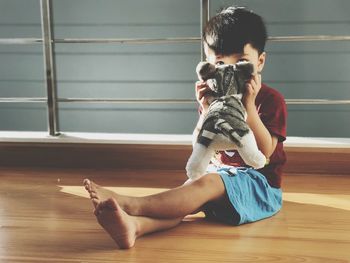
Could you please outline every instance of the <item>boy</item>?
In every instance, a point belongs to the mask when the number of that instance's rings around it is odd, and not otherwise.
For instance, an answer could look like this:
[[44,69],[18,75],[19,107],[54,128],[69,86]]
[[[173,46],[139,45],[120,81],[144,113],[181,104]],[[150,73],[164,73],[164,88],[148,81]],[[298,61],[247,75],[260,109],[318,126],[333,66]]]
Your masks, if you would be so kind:
[[[143,197],[132,197],[119,195],[101,187],[86,179],[84,185],[90,196],[95,209],[95,214],[99,223],[115,241],[121,249],[133,247],[136,239],[145,234],[174,227],[179,224],[186,215],[203,210],[208,217],[234,225],[252,222],[271,216],[278,212],[282,206],[281,176],[282,168],[286,160],[282,144],[286,136],[286,107],[283,97],[276,91],[261,83],[261,73],[264,66],[266,55],[264,51],[265,43],[267,38],[265,26],[260,16],[244,8],[229,7],[210,19],[203,33],[203,38],[207,60],[215,64],[233,64],[239,61],[249,61],[255,66],[255,73],[251,80],[247,83],[246,92],[242,100],[248,115],[247,122],[254,134],[259,148],[269,161],[264,168],[257,171],[246,166],[237,153],[228,151],[220,153],[219,159],[224,166],[213,173],[209,173],[192,182],[159,194]],[[208,88],[205,82],[196,82],[196,97],[200,105],[201,119],[205,115],[208,109]]]

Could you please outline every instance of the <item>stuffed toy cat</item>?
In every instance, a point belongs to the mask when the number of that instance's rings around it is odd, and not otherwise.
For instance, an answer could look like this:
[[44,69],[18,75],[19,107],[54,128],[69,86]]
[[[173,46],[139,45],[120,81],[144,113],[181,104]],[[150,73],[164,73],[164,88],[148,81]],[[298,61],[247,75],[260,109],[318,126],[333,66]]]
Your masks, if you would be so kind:
[[266,164],[266,158],[258,148],[253,134],[246,122],[246,111],[241,101],[245,88],[245,84],[252,77],[253,69],[253,65],[248,62],[238,62],[237,64],[223,65],[216,66],[207,62],[200,62],[196,69],[199,80],[206,81],[214,96],[210,96],[208,112],[205,116],[200,118],[198,125],[199,129],[195,129],[193,136],[194,140],[193,145],[193,151],[187,163],[186,168],[187,175],[189,179],[194,180],[205,174],[207,168],[216,151],[233,150],[237,150],[240,155],[246,164],[256,169],[261,168]]

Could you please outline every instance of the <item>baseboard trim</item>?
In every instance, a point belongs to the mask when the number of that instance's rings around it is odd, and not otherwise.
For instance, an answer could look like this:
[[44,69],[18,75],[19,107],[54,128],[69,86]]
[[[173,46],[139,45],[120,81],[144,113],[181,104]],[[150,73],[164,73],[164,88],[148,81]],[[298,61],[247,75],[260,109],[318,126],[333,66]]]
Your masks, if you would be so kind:
[[[183,170],[187,160],[191,153],[192,148],[190,145],[148,144],[134,144],[68,143],[48,143],[26,142],[0,142],[0,167],[46,167],[69,168],[126,169],[156,169]],[[305,147],[285,146],[288,161],[284,170],[288,173],[335,174],[350,174],[350,148],[346,147]]]

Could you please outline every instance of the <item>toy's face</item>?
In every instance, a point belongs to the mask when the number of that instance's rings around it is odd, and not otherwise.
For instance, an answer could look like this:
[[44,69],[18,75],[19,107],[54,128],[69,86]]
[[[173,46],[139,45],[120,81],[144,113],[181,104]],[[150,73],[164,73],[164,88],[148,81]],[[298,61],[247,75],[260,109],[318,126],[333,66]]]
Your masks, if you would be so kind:
[[[249,44],[245,45],[242,53],[237,53],[230,55],[225,56],[217,54],[206,45],[204,45],[204,48],[207,59],[208,62],[213,64],[219,66],[219,68],[226,65],[231,65],[235,64],[239,62],[250,62],[253,66],[253,70],[252,74],[260,73],[264,66],[266,56],[265,52],[259,55],[258,51]],[[226,95],[228,91],[229,94],[244,93],[243,86],[237,90],[232,90],[232,84],[230,91],[222,90]],[[208,85],[214,90],[218,89],[212,85]],[[227,79],[224,83],[228,83]]]
[[206,62],[200,62],[197,66],[196,70],[199,79],[206,82],[208,86],[215,94],[214,96],[220,97],[223,96],[228,95],[243,94],[245,91],[245,85],[247,81],[251,78],[253,71],[253,65],[248,62],[239,62],[235,64],[226,65],[228,64],[214,66],[216,65]]
[[216,66],[215,83],[214,91],[216,92],[218,96],[232,95],[239,94],[244,94],[245,90],[246,83],[251,77],[254,69],[252,64],[248,62],[239,62],[232,65],[220,65]]

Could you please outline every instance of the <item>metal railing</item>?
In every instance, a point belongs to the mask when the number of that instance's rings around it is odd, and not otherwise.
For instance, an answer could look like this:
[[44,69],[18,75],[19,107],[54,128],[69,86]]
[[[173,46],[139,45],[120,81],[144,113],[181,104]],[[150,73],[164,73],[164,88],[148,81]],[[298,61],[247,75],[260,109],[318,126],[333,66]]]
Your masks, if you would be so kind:
[[[196,103],[195,99],[156,99],[152,98],[134,99],[85,98],[57,98],[57,91],[54,47],[56,43],[84,44],[88,43],[103,44],[149,44],[178,43],[185,43],[200,42],[202,37],[164,38],[136,38],[132,39],[124,38],[54,38],[53,30],[52,5],[52,0],[40,0],[41,14],[41,18],[42,38],[0,38],[0,44],[9,45],[24,45],[41,44],[43,47],[44,67],[47,92],[47,97],[31,98],[20,97],[0,98],[0,103],[46,103],[48,114],[48,131],[51,136],[55,136],[59,135],[58,111],[58,103],[154,103]],[[285,36],[269,37],[267,41],[284,42],[319,41],[350,41],[350,35],[341,36],[321,35],[313,36]],[[286,104],[310,104],[329,105],[350,104],[350,100],[311,99],[286,99]],[[210,16],[210,4],[209,0],[200,0],[200,37],[204,27]],[[201,45],[201,59],[205,58],[203,50],[203,42]]]
[[[149,44],[188,43],[193,43],[201,41],[201,37],[180,37],[176,38],[113,38],[59,38],[51,40],[53,43],[66,44],[85,44],[89,43],[100,44]],[[350,41],[350,36],[315,35],[309,35],[311,36],[304,35],[306,36],[285,36],[269,37],[267,41],[280,42],[298,42],[321,41]],[[32,44],[41,44],[45,41],[40,38],[0,38],[0,44],[17,44],[21,45]]]
[[[117,104],[126,103],[167,103],[165,104],[172,103],[194,103],[198,102],[194,99],[156,99],[152,98],[132,99],[121,99],[99,98],[58,98],[55,102],[64,103],[119,103]],[[339,105],[350,104],[350,100],[342,100],[320,99],[285,99],[286,103],[290,105],[298,105],[302,104],[313,105]],[[9,98],[0,98],[0,103],[48,103],[48,99],[45,97],[37,98],[11,97]]]

